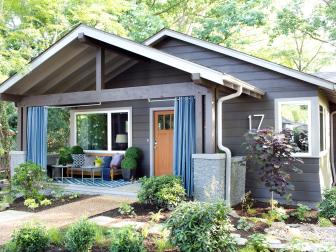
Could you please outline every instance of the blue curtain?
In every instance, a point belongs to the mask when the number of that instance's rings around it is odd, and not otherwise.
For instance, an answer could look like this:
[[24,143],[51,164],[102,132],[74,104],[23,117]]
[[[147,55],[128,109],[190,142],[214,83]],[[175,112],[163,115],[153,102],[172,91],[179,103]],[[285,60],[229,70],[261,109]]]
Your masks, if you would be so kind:
[[179,97],[175,99],[174,124],[174,175],[180,176],[182,180],[188,196],[192,196],[193,192],[193,173],[192,156],[195,152],[196,145],[195,136],[195,101],[194,97]]
[[27,160],[35,163],[40,165],[45,169],[47,165],[47,123],[48,111],[46,107],[28,107],[27,124]]

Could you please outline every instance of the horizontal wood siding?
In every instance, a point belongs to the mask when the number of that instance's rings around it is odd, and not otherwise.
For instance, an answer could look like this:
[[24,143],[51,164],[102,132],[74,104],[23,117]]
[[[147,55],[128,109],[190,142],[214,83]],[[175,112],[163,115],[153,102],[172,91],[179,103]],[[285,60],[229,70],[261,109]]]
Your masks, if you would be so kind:
[[[262,126],[263,127],[274,127],[275,122],[274,111],[274,99],[278,98],[311,97],[315,97],[319,94],[317,87],[258,66],[193,45],[185,42],[170,38],[167,38],[156,45],[156,48],[171,54],[226,73],[249,83],[265,91],[266,95],[260,100],[245,95],[230,101],[224,103],[223,108],[223,143],[231,149],[233,155],[244,155],[244,149],[242,145],[244,141],[243,135],[248,131],[248,116],[255,114],[266,114]],[[296,191],[293,194],[293,200],[319,201],[320,197],[319,174],[319,158],[305,158],[302,166],[303,174],[292,174],[292,181],[296,187]],[[251,172],[248,172],[247,181],[247,190],[252,190],[255,197],[268,197],[268,191],[262,186],[256,185],[255,180],[257,176]],[[218,96],[223,95],[219,93]]]
[[107,88],[117,88],[137,86],[141,86],[161,84],[189,82],[191,81],[191,75],[184,72],[160,63],[151,60],[144,62],[140,62],[128,69],[124,72],[120,74],[107,83]]

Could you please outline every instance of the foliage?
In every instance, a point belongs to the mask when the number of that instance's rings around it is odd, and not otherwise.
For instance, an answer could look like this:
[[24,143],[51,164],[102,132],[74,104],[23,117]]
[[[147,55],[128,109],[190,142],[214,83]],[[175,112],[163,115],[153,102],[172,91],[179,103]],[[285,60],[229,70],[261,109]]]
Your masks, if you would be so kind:
[[309,220],[309,216],[308,215],[311,210],[311,208],[306,205],[300,204],[298,204],[298,207],[290,214],[294,217],[303,222],[304,221]]
[[150,221],[154,223],[159,223],[162,217],[162,209],[160,209],[157,213],[151,212],[150,213]]
[[47,231],[48,238],[50,242],[50,244],[57,246],[60,246],[62,244],[63,240],[63,233],[57,228],[52,228]]
[[271,222],[278,221],[282,222],[286,220],[289,216],[287,214],[286,210],[282,207],[276,207],[270,210],[266,213],[261,216]]
[[83,148],[79,146],[73,146],[71,149],[71,154],[84,154]]
[[48,206],[52,204],[52,201],[48,199],[44,199],[40,201],[40,205],[43,206]]
[[291,154],[297,151],[297,147],[293,141],[291,131],[286,129],[279,133],[275,133],[272,129],[263,129],[258,131],[251,131],[245,135],[246,141],[247,158],[251,162],[253,162],[258,170],[261,180],[269,190],[271,192],[277,193],[282,196],[286,193],[288,189],[293,188],[289,181],[290,177],[288,171],[292,171],[298,173],[303,172],[295,166],[303,161]]
[[27,252],[41,252],[45,251],[45,250],[49,244],[49,241],[46,230],[42,227],[38,225],[30,224],[28,224],[13,233],[12,237],[12,241],[16,249],[16,251]]
[[140,179],[141,187],[138,196],[140,202],[145,203],[151,204],[159,207],[166,208],[170,208],[175,207],[181,202],[185,199],[185,191],[182,185],[180,178],[174,176],[167,175],[161,176],[147,178],[145,177]]
[[333,225],[333,223],[328,219],[323,217],[319,217],[318,220],[318,225],[321,227],[332,227]]
[[97,156],[94,162],[95,162],[95,165],[99,167],[102,166],[103,162],[103,159]]
[[59,149],[59,161],[58,161],[60,165],[64,165],[71,164],[73,161],[71,154],[72,151],[70,147],[63,147]]
[[111,252],[145,252],[144,241],[142,235],[131,227],[125,227],[123,228],[114,230],[111,232],[112,238],[110,249]]
[[118,211],[121,215],[134,216],[136,215],[134,211],[134,207],[127,203],[123,203],[119,208]]
[[230,208],[226,207],[223,202],[213,203],[190,202],[186,202],[180,204],[173,212],[167,221],[167,226],[170,231],[170,239],[173,245],[179,247],[182,252],[187,251],[217,251],[221,250],[230,251],[236,251],[236,244],[230,234],[231,225],[230,223],[229,216]]
[[35,201],[37,200],[30,198],[26,199],[24,202],[24,206],[26,206],[28,208],[33,210],[39,207],[39,203]]
[[[57,152],[57,151],[61,152],[62,147],[68,145],[68,143],[70,135],[70,114],[69,109],[63,108],[62,109],[56,108],[48,108],[48,131],[47,129],[48,135],[48,152]],[[73,159],[70,159],[67,155],[66,160],[66,162],[71,163]],[[59,163],[63,164],[63,161]],[[68,153],[68,150],[65,152]]]
[[24,198],[26,199],[30,198],[35,199],[41,199],[42,197],[40,191],[47,188],[49,186],[46,171],[40,166],[31,162],[27,162],[22,164],[15,168],[15,173],[12,179],[12,185],[14,189],[20,193],[22,193]]
[[256,233],[249,236],[248,245],[252,246],[257,252],[269,252],[269,245],[267,242],[265,235],[264,235],[260,233]]
[[65,246],[69,251],[76,252],[85,252],[89,250],[92,246],[95,240],[95,229],[94,224],[90,223],[87,219],[81,219],[71,226],[70,227],[67,231],[65,235]]
[[126,150],[125,154],[125,158],[132,158],[138,160],[141,158],[142,153],[140,149],[136,147],[130,147]]
[[254,199],[252,197],[252,193],[253,192],[249,191],[245,193],[243,198],[241,202],[241,207],[242,211],[247,211],[252,208],[254,203]]
[[237,229],[240,230],[248,231],[254,226],[245,218],[240,218],[237,223]]
[[129,157],[125,157],[122,161],[121,163],[121,167],[122,169],[126,169],[133,170],[137,168],[138,164],[137,165],[137,160],[133,158]]
[[173,249],[174,247],[169,240],[168,237],[156,237],[155,239],[154,237],[154,241],[155,247],[157,252],[165,252],[165,251]]
[[336,187],[332,187],[332,188],[325,190],[323,194],[323,199],[321,203],[319,204],[320,216],[326,218],[336,218]]

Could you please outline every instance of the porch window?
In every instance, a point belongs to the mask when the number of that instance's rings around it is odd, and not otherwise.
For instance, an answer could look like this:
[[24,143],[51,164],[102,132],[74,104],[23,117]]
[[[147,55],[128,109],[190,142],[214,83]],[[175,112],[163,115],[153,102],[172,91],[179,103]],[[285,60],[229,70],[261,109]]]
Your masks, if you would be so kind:
[[85,111],[73,112],[74,126],[74,145],[80,145],[86,152],[104,152],[125,151],[131,144],[131,109],[119,109],[117,110],[100,110],[96,111],[90,110]]
[[278,111],[277,118],[278,124],[277,126],[279,131],[284,129],[288,129],[292,130],[293,134],[293,140],[297,145],[300,150],[299,152],[295,153],[295,155],[300,155],[305,156],[311,154],[311,104],[309,100],[290,100],[288,101],[279,101],[277,105]]

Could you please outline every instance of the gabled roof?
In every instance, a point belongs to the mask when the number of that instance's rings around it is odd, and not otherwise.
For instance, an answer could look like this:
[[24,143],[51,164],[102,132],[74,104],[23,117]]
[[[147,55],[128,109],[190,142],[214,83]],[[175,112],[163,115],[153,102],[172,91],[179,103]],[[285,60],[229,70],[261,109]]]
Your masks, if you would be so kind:
[[205,48],[209,50],[217,52],[243,61],[248,62],[279,73],[313,84],[330,90],[336,90],[336,84],[328,80],[309,74],[298,71],[260,58],[249,55],[248,54],[224,47],[219,45],[195,38],[191,36],[168,29],[164,29],[162,30],[145,41],[144,44],[148,46],[152,46],[159,42],[166,37],[170,37],[192,44]]
[[156,61],[191,74],[198,74],[202,78],[209,81],[233,88],[237,85],[243,85],[243,89],[245,93],[250,94],[252,93],[256,96],[261,96],[265,93],[257,88],[232,76],[180,58],[168,54],[161,51],[133,41],[83,25],[80,25],[57,42],[30,63],[28,67],[29,71],[28,73],[19,73],[6,80],[0,87],[0,94],[8,92],[8,90],[17,84],[20,85],[24,85],[24,83],[20,82],[25,76],[37,74],[34,70],[38,68],[51,58],[61,51],[66,47],[78,39],[79,34],[102,42],[113,46],[119,49]]

